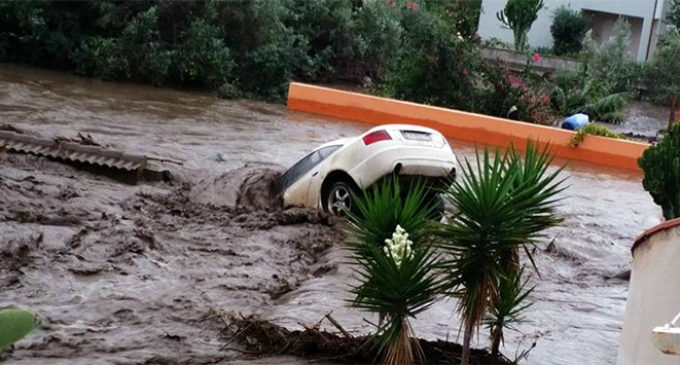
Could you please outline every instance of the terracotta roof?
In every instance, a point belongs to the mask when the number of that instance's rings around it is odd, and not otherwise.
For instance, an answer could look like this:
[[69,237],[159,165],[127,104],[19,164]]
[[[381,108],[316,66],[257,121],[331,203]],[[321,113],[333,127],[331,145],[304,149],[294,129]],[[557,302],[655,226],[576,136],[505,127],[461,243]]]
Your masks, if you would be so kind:
[[661,223],[647,230],[636,238],[632,247],[632,254],[634,254],[635,250],[648,238],[652,235],[658,232],[666,230],[676,226],[680,226],[680,218],[674,218],[676,219],[669,220]]

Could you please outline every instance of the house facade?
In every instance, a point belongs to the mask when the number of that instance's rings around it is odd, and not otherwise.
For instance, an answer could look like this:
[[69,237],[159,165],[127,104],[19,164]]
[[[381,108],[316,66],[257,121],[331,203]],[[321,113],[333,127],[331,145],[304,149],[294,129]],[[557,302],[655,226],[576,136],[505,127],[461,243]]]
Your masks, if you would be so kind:
[[[592,37],[599,42],[606,40],[612,35],[614,22],[620,17],[626,19],[631,26],[632,35],[631,40],[631,51],[638,61],[644,61],[653,55],[658,39],[659,34],[663,32],[666,26],[662,21],[669,6],[669,0],[544,0],[544,7],[539,11],[538,18],[533,24],[528,36],[529,45],[533,48],[542,47],[553,47],[553,41],[550,28],[552,24],[554,12],[561,6],[565,6],[575,10],[580,10],[587,14],[591,20]],[[511,30],[497,19],[496,14],[504,8],[507,0],[483,0],[478,32],[483,39],[498,39],[508,44],[513,44],[513,35]]]

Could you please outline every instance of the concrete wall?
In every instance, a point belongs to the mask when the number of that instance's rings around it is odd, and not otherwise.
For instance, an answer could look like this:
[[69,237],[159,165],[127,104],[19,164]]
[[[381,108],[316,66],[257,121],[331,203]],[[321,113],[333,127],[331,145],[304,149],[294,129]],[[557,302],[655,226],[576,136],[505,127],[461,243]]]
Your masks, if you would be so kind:
[[621,365],[646,364],[680,364],[680,356],[664,355],[652,342],[651,337],[652,329],[670,322],[680,310],[680,219],[664,222],[648,231],[637,239],[633,249],[633,262],[629,290],[617,364]]
[[[638,34],[633,36],[639,40],[634,54],[639,61],[645,60],[655,13],[657,19],[663,13],[664,5],[667,0],[659,0],[655,10],[656,0],[544,0],[545,6],[539,13],[538,19],[534,23],[529,33],[529,44],[533,47],[552,47],[553,41],[550,31],[555,10],[564,5],[576,10],[588,10],[594,12],[609,13],[638,18],[641,25]],[[513,38],[512,31],[501,23],[496,17],[496,13],[503,9],[507,0],[483,0],[483,11],[480,17],[479,28],[479,33],[484,39],[497,38],[508,44],[513,44]]]
[[504,119],[491,116],[437,107],[328,88],[298,83],[291,83],[288,92],[288,109],[344,119],[376,124],[402,123],[420,125],[438,130],[447,137],[490,145],[506,147],[511,143],[520,150],[525,149],[529,141],[537,141],[542,146],[549,145],[551,152],[557,157],[640,171],[637,160],[649,146],[648,144],[618,139],[613,139],[597,136],[586,136],[578,147],[571,147],[570,142],[576,133],[568,130]]

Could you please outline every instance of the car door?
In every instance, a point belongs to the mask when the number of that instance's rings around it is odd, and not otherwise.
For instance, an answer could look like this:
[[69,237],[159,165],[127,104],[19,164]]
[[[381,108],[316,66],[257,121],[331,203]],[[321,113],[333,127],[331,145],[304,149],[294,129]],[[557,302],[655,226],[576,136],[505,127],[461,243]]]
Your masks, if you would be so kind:
[[322,184],[324,179],[328,172],[327,170],[328,164],[328,158],[339,149],[343,146],[341,145],[334,145],[330,146],[324,147],[316,151],[318,154],[319,163],[312,168],[308,179],[305,205],[312,207],[316,207],[318,203]]
[[281,187],[284,194],[284,200],[287,205],[304,205],[309,206],[307,203],[308,200],[310,171],[321,161],[318,151],[314,151],[309,154],[300,160],[282,175],[281,180]]

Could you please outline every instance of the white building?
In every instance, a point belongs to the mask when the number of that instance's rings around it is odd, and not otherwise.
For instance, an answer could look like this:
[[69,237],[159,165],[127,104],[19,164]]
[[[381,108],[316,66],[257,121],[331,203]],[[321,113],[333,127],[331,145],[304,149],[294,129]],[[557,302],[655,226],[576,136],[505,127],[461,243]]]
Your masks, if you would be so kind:
[[[540,11],[537,19],[533,24],[528,36],[529,45],[534,48],[539,47],[553,47],[553,40],[550,30],[553,20],[553,13],[561,6],[566,6],[575,10],[582,10],[591,18],[592,37],[598,42],[608,39],[612,32],[613,25],[618,17],[623,17],[630,23],[632,32],[631,50],[639,62],[645,60],[652,55],[655,49],[659,33],[664,30],[666,25],[662,21],[668,6],[669,0],[544,0],[545,5]],[[496,14],[504,8],[507,0],[483,0],[478,32],[483,39],[496,38],[508,44],[513,44],[513,35],[511,30],[497,19]]]

